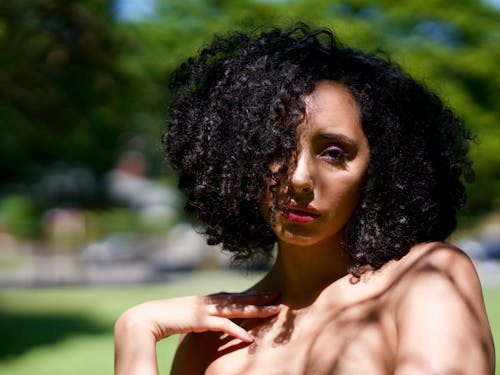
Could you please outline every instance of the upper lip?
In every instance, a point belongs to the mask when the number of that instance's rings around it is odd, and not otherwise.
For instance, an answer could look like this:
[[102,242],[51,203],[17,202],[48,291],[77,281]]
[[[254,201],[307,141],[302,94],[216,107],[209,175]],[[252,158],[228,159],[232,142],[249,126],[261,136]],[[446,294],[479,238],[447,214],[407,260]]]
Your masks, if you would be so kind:
[[318,210],[312,206],[310,205],[303,207],[296,205],[291,205],[283,208],[287,211],[294,211],[296,212],[308,214],[314,216],[319,216],[320,214]]

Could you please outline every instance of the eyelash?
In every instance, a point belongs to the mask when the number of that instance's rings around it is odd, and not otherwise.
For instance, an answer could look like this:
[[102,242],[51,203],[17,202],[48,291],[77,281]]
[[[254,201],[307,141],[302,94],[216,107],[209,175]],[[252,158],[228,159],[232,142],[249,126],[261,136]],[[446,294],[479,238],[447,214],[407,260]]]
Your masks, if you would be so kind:
[[[325,157],[327,158],[329,162],[337,164],[343,163],[347,160],[348,156],[348,153],[338,146],[329,146],[322,151],[319,156],[321,157]],[[334,155],[329,155],[332,151],[336,154]]]

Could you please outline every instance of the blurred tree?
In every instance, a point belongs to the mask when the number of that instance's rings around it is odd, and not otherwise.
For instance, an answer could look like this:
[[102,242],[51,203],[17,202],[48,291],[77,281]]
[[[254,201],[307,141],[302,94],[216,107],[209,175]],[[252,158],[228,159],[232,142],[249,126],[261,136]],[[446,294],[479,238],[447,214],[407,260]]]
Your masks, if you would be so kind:
[[439,93],[457,112],[477,135],[478,141],[472,152],[477,171],[477,182],[470,186],[468,213],[475,215],[500,206],[500,108],[497,104],[500,100],[500,32],[500,11],[490,5],[473,0],[430,0],[423,6],[420,0],[397,2],[389,0],[346,0],[342,1],[322,0],[271,1],[261,0],[166,0],[157,2],[157,14],[146,22],[123,25],[132,38],[137,40],[135,52],[121,60],[125,70],[149,83],[152,95],[142,98],[155,108],[160,108],[167,96],[168,73],[185,58],[193,54],[215,33],[223,33],[232,29],[248,29],[267,24],[287,25],[300,20],[319,26],[329,26],[349,45],[366,50],[383,50],[413,75]]
[[408,0],[404,2],[361,0],[156,0],[156,11],[151,16],[133,21],[115,19],[111,0],[1,0],[0,8],[0,175],[4,182],[34,181],[47,172],[47,167],[58,161],[90,168],[99,175],[109,169],[122,147],[142,150],[153,164],[150,170],[157,176],[162,170],[159,140],[164,121],[169,73],[184,59],[193,54],[216,33],[223,33],[232,29],[248,29],[267,24],[287,25],[300,20],[319,26],[329,26],[349,45],[367,50],[383,49],[413,75],[441,94],[478,135],[479,146],[474,148],[473,154],[477,169],[477,182],[470,187],[469,213],[478,214],[494,207],[500,208],[500,108],[497,104],[500,100],[500,11],[478,0],[428,0],[424,6],[420,0]]
[[69,165],[87,167],[99,173],[107,169],[117,153],[119,135],[123,132],[126,115],[126,80],[116,67],[116,58],[121,46],[113,31],[113,16],[111,12],[111,1],[103,0],[72,1],[68,0],[35,0],[31,1],[1,0],[0,6],[0,174],[3,187],[15,182],[36,182],[53,163],[61,161]]

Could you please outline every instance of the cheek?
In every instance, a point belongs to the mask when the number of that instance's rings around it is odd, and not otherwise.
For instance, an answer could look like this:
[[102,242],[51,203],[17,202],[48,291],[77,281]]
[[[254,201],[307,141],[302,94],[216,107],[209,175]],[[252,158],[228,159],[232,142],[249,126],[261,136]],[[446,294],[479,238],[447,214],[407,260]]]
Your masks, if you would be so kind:
[[344,176],[345,178],[338,180],[336,184],[340,184],[339,189],[339,194],[343,202],[339,203],[347,210],[350,211],[349,217],[354,210],[358,202],[363,188],[365,184],[369,160],[369,157],[366,157],[355,166],[354,165],[350,173]]
[[355,180],[339,182],[339,181],[332,183],[328,192],[332,207],[331,211],[332,215],[339,216],[347,220],[352,214],[356,206],[359,199],[361,188],[361,182],[356,179]]
[[345,204],[345,210],[348,211],[348,216],[351,217],[353,213],[359,200],[360,193],[360,189],[359,185],[355,187],[357,188],[351,189],[347,192],[344,200]]

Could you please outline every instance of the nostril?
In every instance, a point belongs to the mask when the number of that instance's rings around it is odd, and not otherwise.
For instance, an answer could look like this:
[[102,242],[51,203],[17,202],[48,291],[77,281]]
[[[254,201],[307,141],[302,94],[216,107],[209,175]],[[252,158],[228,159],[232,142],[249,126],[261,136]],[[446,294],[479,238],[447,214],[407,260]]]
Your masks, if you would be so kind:
[[313,187],[312,181],[310,178],[294,179],[292,178],[290,181],[290,186],[293,191],[297,193],[306,193],[312,191]]

